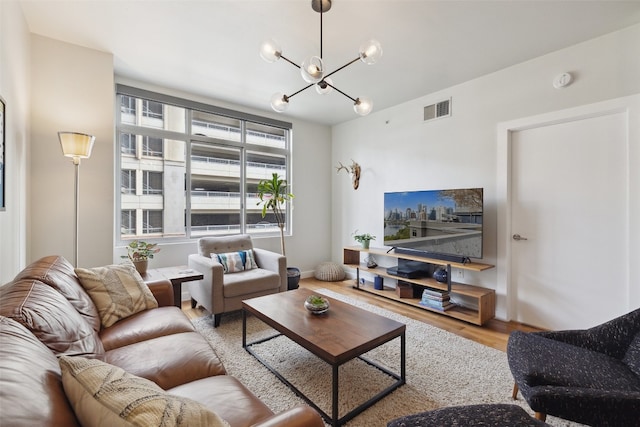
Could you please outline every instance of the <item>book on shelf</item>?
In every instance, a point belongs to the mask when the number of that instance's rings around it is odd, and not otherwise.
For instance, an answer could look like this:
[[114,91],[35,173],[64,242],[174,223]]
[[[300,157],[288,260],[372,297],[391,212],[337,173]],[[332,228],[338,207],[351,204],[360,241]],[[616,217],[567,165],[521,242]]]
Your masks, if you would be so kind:
[[447,295],[448,297],[449,293],[447,290],[442,290],[431,288],[424,288],[423,291],[422,295],[442,296]]
[[422,297],[423,300],[427,300],[425,299],[442,302],[445,301],[450,301],[450,296],[448,295],[437,296],[431,295],[427,295],[423,294]]
[[441,311],[445,311],[455,307],[455,304],[453,304],[449,301],[443,302],[439,302],[432,300],[424,300],[424,299],[419,302],[420,305],[437,310]]

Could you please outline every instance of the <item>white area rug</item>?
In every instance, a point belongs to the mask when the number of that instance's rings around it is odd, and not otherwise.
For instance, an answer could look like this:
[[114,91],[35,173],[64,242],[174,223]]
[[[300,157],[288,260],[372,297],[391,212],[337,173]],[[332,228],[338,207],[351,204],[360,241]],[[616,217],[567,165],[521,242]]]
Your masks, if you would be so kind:
[[[513,382],[505,353],[423,323],[327,290],[323,289],[316,292],[354,305],[406,324],[407,383],[345,425],[352,427],[386,426],[388,421],[401,416],[448,406],[484,403],[517,403],[533,414],[521,397],[516,401],[510,400]],[[276,413],[304,402],[253,357],[242,348],[242,318],[240,313],[224,315],[219,328],[213,328],[213,320],[211,316],[194,320],[195,328],[207,338],[224,364],[229,374],[237,378]],[[252,348],[327,413],[331,414],[331,369],[328,365],[285,337],[280,337]],[[393,382],[391,378],[356,358],[340,367],[340,417]],[[400,372],[400,340],[396,339],[364,355],[396,372]],[[251,315],[247,323],[249,342],[272,335],[275,331]],[[578,425],[549,416],[546,422],[554,426],[574,426]]]

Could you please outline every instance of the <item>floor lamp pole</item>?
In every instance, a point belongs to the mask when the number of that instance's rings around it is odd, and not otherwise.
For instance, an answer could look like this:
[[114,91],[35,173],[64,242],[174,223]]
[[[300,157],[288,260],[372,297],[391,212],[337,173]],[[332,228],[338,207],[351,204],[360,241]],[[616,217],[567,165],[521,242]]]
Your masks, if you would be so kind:
[[75,171],[74,199],[75,206],[74,209],[74,261],[73,263],[74,267],[78,267],[78,254],[79,224],[79,190],[80,180],[79,176],[80,158],[78,157],[74,157],[73,160]]
[[79,187],[80,181],[79,174],[79,170],[81,159],[90,157],[92,148],[95,141],[95,136],[76,132],[65,132],[58,132],[58,135],[64,156],[72,158],[75,171],[74,196],[74,258],[73,263],[74,267],[78,267],[79,211]]

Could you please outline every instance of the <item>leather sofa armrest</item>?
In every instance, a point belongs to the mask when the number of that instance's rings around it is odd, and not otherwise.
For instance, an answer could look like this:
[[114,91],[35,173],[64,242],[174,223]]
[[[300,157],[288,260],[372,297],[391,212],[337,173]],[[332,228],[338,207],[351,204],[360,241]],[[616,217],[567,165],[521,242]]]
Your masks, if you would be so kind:
[[281,278],[280,291],[282,292],[287,290],[287,270],[286,257],[278,253],[258,248],[253,249],[257,265],[261,268],[278,273]]
[[170,281],[166,279],[162,279],[158,280],[148,281],[145,282],[151,291],[160,307],[170,306],[174,306],[173,287]]
[[325,425],[321,417],[315,410],[308,406],[304,405],[300,405],[272,416],[253,425],[252,427],[324,427]]

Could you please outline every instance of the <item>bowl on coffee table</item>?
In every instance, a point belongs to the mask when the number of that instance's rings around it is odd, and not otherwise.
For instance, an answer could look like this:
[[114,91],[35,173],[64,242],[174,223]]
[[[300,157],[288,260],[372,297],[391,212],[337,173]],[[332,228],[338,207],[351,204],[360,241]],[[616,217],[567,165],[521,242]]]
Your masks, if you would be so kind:
[[328,311],[330,306],[329,302],[326,298],[316,295],[311,295],[307,297],[304,303],[304,307],[313,314],[322,314]]

